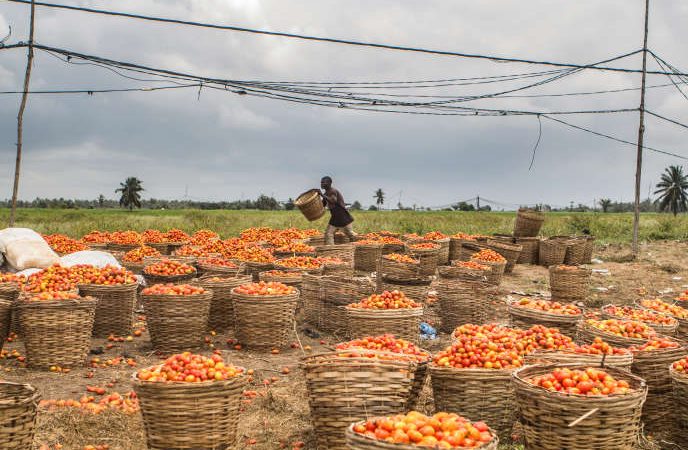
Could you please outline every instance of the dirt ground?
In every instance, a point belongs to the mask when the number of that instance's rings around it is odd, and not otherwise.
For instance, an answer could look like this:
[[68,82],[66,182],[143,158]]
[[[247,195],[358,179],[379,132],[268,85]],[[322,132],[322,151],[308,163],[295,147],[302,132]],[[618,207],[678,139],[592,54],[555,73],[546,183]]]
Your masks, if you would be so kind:
[[[242,416],[239,422],[239,448],[259,450],[290,449],[302,441],[304,449],[315,449],[314,436],[310,425],[305,382],[299,367],[299,359],[304,353],[299,347],[282,349],[279,354],[261,353],[235,349],[226,343],[230,335],[209,336],[211,342],[227,361],[255,371],[252,389],[259,394],[254,400],[244,400]],[[609,303],[628,304],[647,296],[671,298],[688,288],[688,243],[666,241],[643,245],[639,262],[629,262],[629,246],[611,245],[595,249],[595,257],[601,261],[591,266],[600,271],[594,272],[590,300],[595,306]],[[108,444],[112,450],[144,450],[146,446],[140,414],[109,412],[98,415],[86,414],[70,408],[49,411],[44,409],[39,412],[35,449],[45,444],[52,450],[58,442],[66,450],[81,450],[86,445]],[[134,369],[126,364],[104,368],[79,368],[67,373],[39,372],[22,368],[16,358],[0,358],[0,367],[6,380],[31,383],[39,389],[43,399],[77,399],[86,393],[86,385],[105,386],[107,391],[124,393],[131,390],[130,378]],[[518,265],[512,274],[505,277],[502,283],[502,301],[507,296],[548,294],[547,273],[543,267]],[[146,332],[130,342],[115,343],[110,349],[105,348],[109,342],[103,339],[93,339],[92,349],[104,348],[103,354],[93,355],[102,361],[119,356],[134,357],[138,368],[158,363],[161,358],[153,354]],[[342,339],[326,334],[313,338],[305,334],[303,324],[298,324],[298,336],[303,346],[310,346],[313,352],[325,351],[328,346]],[[430,350],[440,349],[448,343],[447,335],[423,345]],[[432,411],[431,390],[426,386],[423,399],[425,411]],[[16,350],[23,355],[24,349],[20,339],[5,345],[5,350]],[[505,320],[502,303],[494,311],[493,320]],[[207,345],[201,353],[209,354],[213,350]],[[284,367],[290,368],[289,375],[281,373]],[[266,387],[263,382],[267,379],[274,379]],[[85,378],[88,372],[93,372],[93,378]]]

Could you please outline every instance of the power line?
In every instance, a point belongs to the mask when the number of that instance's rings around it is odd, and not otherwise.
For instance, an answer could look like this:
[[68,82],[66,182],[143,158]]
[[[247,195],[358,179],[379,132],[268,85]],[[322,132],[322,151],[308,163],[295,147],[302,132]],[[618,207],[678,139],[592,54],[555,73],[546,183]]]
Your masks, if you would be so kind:
[[688,125],[666,117],[650,111],[646,109],[645,110],[646,113],[655,117],[666,121],[675,124],[684,128],[688,129]]
[[[531,64],[582,69],[589,69],[630,73],[640,73],[640,70],[609,67],[594,67],[590,65],[566,63],[518,58],[512,58],[488,55],[438,50],[389,44],[358,41],[281,32],[226,25],[215,24],[151,16],[107,10],[40,2],[34,2],[38,6],[61,9],[134,19],[198,27],[265,35],[349,45],[438,55],[487,60],[495,62],[505,62]],[[31,0],[6,0],[11,2],[31,5]],[[646,72],[650,74],[668,75],[664,72]],[[629,54],[635,54],[643,51],[639,49]]]
[[[201,84],[190,84],[188,85],[180,85],[160,86],[136,88],[122,88],[100,89],[75,89],[53,90],[34,90],[25,92],[32,95],[41,94],[88,94],[90,95],[98,93],[108,93],[131,92],[148,92],[162,90],[188,88],[201,86]],[[23,91],[0,91],[0,95],[23,94]]]
[[[634,146],[637,146],[637,143],[629,141],[619,138],[603,133],[592,130],[584,127],[573,124],[560,119],[548,116],[543,114],[542,117],[562,124],[578,130],[586,132],[618,142]],[[678,154],[654,148],[646,146],[644,146],[641,148],[651,151],[675,157],[681,159],[688,160],[688,157],[683,156]]]

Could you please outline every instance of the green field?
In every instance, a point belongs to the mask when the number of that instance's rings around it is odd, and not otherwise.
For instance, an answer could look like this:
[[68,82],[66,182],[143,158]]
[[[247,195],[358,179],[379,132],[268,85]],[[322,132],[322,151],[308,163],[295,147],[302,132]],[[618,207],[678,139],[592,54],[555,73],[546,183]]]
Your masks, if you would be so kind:
[[[327,218],[309,224],[298,211],[219,210],[215,211],[189,210],[142,210],[130,212],[117,209],[76,210],[56,209],[19,209],[16,226],[31,228],[43,233],[63,233],[76,238],[93,230],[108,230],[129,229],[141,231],[150,228],[160,229],[179,228],[189,232],[203,228],[215,230],[224,237],[236,235],[243,229],[254,226],[314,228],[325,229]],[[424,233],[435,229],[450,234],[460,231],[471,233],[511,233],[515,212],[474,212],[354,211],[356,232],[365,232],[385,229],[390,231]],[[547,213],[542,235],[554,235],[580,233],[586,228],[602,242],[630,242],[632,226],[632,213],[564,213]],[[646,213],[641,216],[640,240],[688,239],[688,215],[680,215],[676,218],[667,214]],[[0,223],[8,224],[9,213],[8,209],[0,209]]]

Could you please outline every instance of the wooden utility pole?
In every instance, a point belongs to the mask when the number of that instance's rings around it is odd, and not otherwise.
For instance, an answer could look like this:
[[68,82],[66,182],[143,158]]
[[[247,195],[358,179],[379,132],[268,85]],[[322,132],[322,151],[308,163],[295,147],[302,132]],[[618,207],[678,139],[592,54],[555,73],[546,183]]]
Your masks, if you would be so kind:
[[644,44],[643,42],[641,94],[639,110],[639,124],[635,183],[635,193],[632,250],[633,256],[637,259],[639,252],[639,245],[638,241],[640,212],[640,199],[642,162],[644,135],[645,126],[644,125],[645,102],[646,80],[646,68],[648,48],[647,44],[648,40],[649,6],[649,0],[645,0]]
[[35,4],[35,0],[31,0],[30,23],[27,62],[24,81],[22,97],[17,119],[17,147],[14,179],[9,224],[10,227],[14,226],[16,214],[16,207],[18,192],[20,171],[23,139],[23,116],[27,103],[31,72],[34,55],[34,50],[33,46],[34,42]]

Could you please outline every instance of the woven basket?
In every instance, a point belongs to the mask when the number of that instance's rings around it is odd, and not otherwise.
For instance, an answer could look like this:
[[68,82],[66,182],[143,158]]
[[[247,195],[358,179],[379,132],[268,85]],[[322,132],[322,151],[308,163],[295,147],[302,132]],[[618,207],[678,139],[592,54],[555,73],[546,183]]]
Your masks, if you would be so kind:
[[385,291],[392,291],[397,290],[403,292],[408,297],[415,300],[420,303],[424,302],[430,290],[432,279],[431,277],[424,277],[412,279],[398,280],[389,276],[382,276],[377,279],[377,292],[381,293]]
[[469,261],[472,257],[472,255],[487,247],[486,242],[482,243],[476,243],[476,241],[469,241],[463,243],[459,252],[458,258],[454,259],[461,261]]
[[339,258],[344,261],[353,263],[354,259],[354,248],[353,244],[348,243],[344,244],[326,245],[316,247],[316,255],[319,257],[335,257]]
[[591,344],[594,340],[595,337],[600,337],[605,342],[615,347],[624,348],[628,348],[632,346],[638,346],[644,344],[647,340],[635,338],[628,338],[605,332],[589,325],[583,320],[578,323],[577,341],[582,344]]
[[[175,255],[167,255],[163,256],[144,256],[143,261],[144,266],[146,266],[160,262],[166,260],[174,261],[189,265],[195,266],[197,262],[198,258],[197,256]],[[215,254],[211,256],[219,256]]]
[[345,437],[345,430],[352,422],[364,420],[370,417],[391,415],[406,411],[415,376],[416,363],[411,360],[383,360],[376,358],[350,358],[338,357],[337,353],[321,354],[303,358],[301,365],[304,370],[312,423],[318,450],[346,450]]
[[674,442],[688,442],[688,374],[676,372],[671,366],[669,371],[672,382],[672,392],[674,402],[672,406],[672,410],[675,419],[674,424],[674,428],[675,432],[673,438]]
[[434,275],[438,265],[440,245],[438,248],[430,249],[414,249],[407,246],[407,252],[414,258],[419,260],[419,274],[422,276],[427,276]]
[[[568,265],[579,265],[585,263],[585,252],[587,244],[587,239],[584,237],[570,237],[567,241],[567,248],[565,256],[564,263]],[[565,240],[565,237],[561,238]]]
[[477,241],[463,239],[454,237],[450,237],[449,250],[449,260],[452,261],[457,260],[461,260],[461,252],[463,243],[470,244],[475,244]]
[[[304,272],[296,271],[290,271],[291,274],[297,274],[297,276],[281,276],[270,274],[270,270],[265,272],[259,272],[259,281],[270,282],[279,282],[287,285],[296,287],[300,288],[302,284],[303,276]],[[311,275],[319,275],[317,272]]]
[[445,265],[449,264],[450,260],[450,250],[451,240],[448,236],[447,238],[437,239],[431,241],[441,246],[438,253],[438,265]]
[[302,281],[300,291],[300,299],[302,306],[304,318],[304,321],[312,326],[319,327],[320,313],[322,306],[322,297],[321,280],[325,277],[313,275],[305,274],[302,277]]
[[416,343],[419,341],[419,327],[424,308],[422,307],[412,308],[381,310],[346,307],[346,313],[349,335],[355,338],[378,335],[388,333],[400,338]]
[[[628,381],[634,392],[624,395],[590,397],[550,391],[527,383],[525,379],[550,372],[560,365],[535,365],[525,367],[513,373],[513,385],[515,390],[517,407],[525,441],[526,448],[545,450],[578,449],[635,449],[640,427],[641,410],[647,393],[647,387],[643,380],[623,370],[611,367],[604,369],[615,378]],[[587,366],[570,365],[564,366],[573,369],[583,369]],[[569,425],[592,411],[589,416],[572,426]]]
[[140,275],[143,273],[144,265],[142,262],[138,263],[135,262],[123,261],[120,258],[120,263],[123,267],[132,272],[135,274]]
[[519,237],[534,237],[538,235],[545,219],[543,212],[522,208],[518,211],[514,226],[514,236]]
[[240,261],[240,265],[241,264],[245,265],[244,274],[251,275],[253,281],[255,282],[259,281],[259,273],[265,271],[272,270],[274,267],[272,262],[268,263],[255,262],[251,261]]
[[154,450],[209,449],[236,449],[237,433],[237,425],[240,418],[241,399],[242,393],[247,383],[245,375],[221,381],[210,381],[195,383],[173,382],[158,382],[140,381],[134,373],[132,381],[133,389],[139,399],[147,438],[147,448]]
[[190,295],[142,295],[143,306],[146,312],[146,317],[152,345],[155,350],[166,354],[192,350],[201,347],[208,325],[208,320],[211,302],[213,296],[212,292],[206,292],[202,294]]
[[476,259],[469,260],[479,264],[486,265],[491,267],[490,273],[486,276],[488,283],[498,286],[502,280],[506,265],[506,262],[501,262],[485,261]]
[[[388,442],[376,439],[354,432],[353,427],[358,423],[354,423],[347,428],[345,434],[348,450],[417,450],[422,447],[414,444],[403,444]],[[478,447],[471,447],[481,450],[497,450],[499,445],[499,440],[493,430],[490,431],[494,438],[488,443]],[[453,447],[460,450],[467,447]],[[377,416],[371,420],[380,419]],[[365,423],[365,421],[361,421],[360,423]]]
[[323,269],[323,275],[338,276],[346,276],[350,277],[353,276],[353,263],[345,261],[341,263],[328,263],[324,264]]
[[583,256],[583,264],[590,264],[592,261],[592,257],[594,249],[594,245],[595,237],[593,236],[586,236],[585,248]]
[[539,255],[540,239],[536,237],[515,237],[515,243],[522,246],[522,250],[518,257],[517,264],[538,264],[539,260]]
[[478,281],[485,282],[487,281],[487,277],[491,271],[491,269],[488,265],[488,269],[483,270],[459,265],[453,263],[452,265],[438,268],[438,275],[440,279],[448,279],[470,281]]
[[97,304],[93,328],[93,336],[98,337],[108,337],[109,335],[124,336],[131,334],[134,321],[134,310],[136,305],[138,284],[137,282],[118,285],[108,285],[82,284],[78,285],[80,295],[85,297],[89,296],[97,299]]
[[[667,336],[673,336],[675,335],[679,325],[678,320],[670,316],[665,316],[674,320],[673,324],[660,324],[653,322],[645,321],[641,321],[651,327],[659,334]],[[615,305],[608,304],[610,305],[605,305],[600,308],[601,314],[602,319],[622,319],[623,317],[613,315],[607,312],[607,308]],[[661,315],[660,313],[656,312],[656,314]],[[643,310],[639,306],[638,309]]]
[[511,273],[515,265],[522,250],[522,246],[517,244],[512,244],[491,239],[487,240],[487,247],[502,255],[506,260],[506,265],[504,271],[506,273]]
[[219,333],[225,332],[234,328],[234,311],[231,290],[236,287],[251,282],[253,277],[246,275],[240,275],[230,278],[224,278],[220,281],[210,281],[211,276],[206,276],[199,279],[198,284],[204,288],[211,290],[213,294],[210,305],[208,320],[208,329],[213,330]]
[[502,441],[507,442],[511,440],[512,427],[515,421],[513,388],[511,384],[511,369],[459,369],[448,367],[440,367],[433,364],[429,366],[435,407],[435,411],[452,412],[471,418],[479,418],[484,421],[494,429]]
[[492,301],[497,296],[497,287],[484,281],[440,278],[432,284],[437,293],[441,322],[441,331],[449,333],[459,326],[467,323],[482,324],[486,322]]
[[633,362],[631,369],[632,373],[645,380],[648,388],[647,398],[642,410],[642,419],[645,430],[651,433],[673,431],[674,423],[674,406],[672,390],[672,378],[669,370],[672,363],[688,355],[688,350],[684,347],[661,349],[646,351],[639,351],[634,353]]
[[307,220],[312,221],[320,219],[326,213],[322,200],[320,190],[316,189],[312,189],[305,192],[298,196],[294,203],[300,210]]
[[[576,364],[581,366],[596,367],[602,367],[603,355],[556,351],[550,350],[538,350],[525,356],[526,365],[541,364]],[[629,351],[627,354],[619,355],[608,355],[604,356],[604,367],[614,367],[628,371],[630,371],[633,360],[633,354]]]
[[29,367],[47,370],[50,366],[71,367],[79,366],[83,364],[90,348],[91,339],[97,300],[90,297],[73,300],[37,301],[30,302],[20,299],[17,304],[19,312],[19,318]]
[[566,256],[567,245],[566,241],[555,238],[540,240],[539,247],[539,254],[538,258],[539,264],[546,267],[563,264]]
[[117,244],[111,242],[107,244],[107,250],[112,251],[118,251],[126,253],[127,252],[135,249],[140,247],[142,245],[140,244]]
[[236,336],[239,342],[247,346],[262,349],[280,348],[286,346],[293,329],[293,325],[295,318],[295,312],[299,297],[299,292],[292,294],[280,296],[251,296],[237,293],[235,287],[232,291],[234,306]]
[[[273,264],[272,268],[278,270],[288,272],[293,272],[308,273],[316,275],[322,274],[324,267],[321,265],[316,268],[310,268],[290,267],[282,265],[280,260],[276,260]],[[259,277],[260,279],[260,272]]]
[[592,271],[586,268],[578,267],[574,270],[561,269],[556,266],[549,267],[549,280],[552,297],[557,299],[574,301],[583,300],[588,296],[591,280]]
[[232,277],[236,277],[245,271],[244,265],[238,264],[238,268],[233,268],[225,266],[206,264],[197,263],[196,267],[197,267],[199,274],[202,274],[202,276],[209,276]]
[[13,301],[6,299],[0,299],[0,349],[1,349],[10,333],[11,327],[12,315],[14,307]]
[[0,447],[4,450],[25,450],[33,448],[33,443],[38,403],[41,397],[36,388],[31,385],[2,381],[0,385]]
[[419,261],[416,263],[410,263],[397,261],[382,257],[380,260],[379,276],[388,276],[398,280],[409,279],[416,279],[420,277],[420,265]]
[[146,282],[146,285],[151,286],[155,284],[165,284],[169,283],[178,284],[183,284],[188,282],[197,277],[197,272],[195,271],[189,274],[166,276],[161,276],[149,275],[144,272],[143,276]]
[[[14,305],[18,298],[20,293],[20,289],[18,284],[14,282],[10,282],[6,283],[0,283],[0,300],[8,300]],[[11,311],[10,328],[10,332],[14,333],[19,334],[19,328],[18,311],[16,307],[12,307]],[[3,342],[4,345],[4,339]]]
[[549,328],[558,328],[561,333],[575,339],[577,332],[577,325],[583,317],[582,313],[575,315],[554,314],[539,310],[518,306],[516,301],[509,301],[507,304],[507,310],[509,315],[511,326],[526,329],[538,324],[543,325]]
[[[688,319],[686,319],[667,314],[669,315],[678,321],[678,326],[675,332],[674,338],[675,337],[685,342],[688,342]],[[646,308],[639,304],[638,306],[643,309],[649,310],[658,313],[660,312],[654,310],[650,308]]]
[[371,273],[377,271],[378,262],[382,254],[382,244],[376,244],[356,244],[354,247],[354,270]]
[[[323,331],[344,336],[348,334],[347,316],[345,308],[348,304],[354,303],[374,293],[376,289],[375,283],[368,277],[328,277],[321,278],[320,283],[321,290],[318,307],[318,328]],[[380,333],[372,333],[376,335]]]
[[170,252],[171,253],[169,244],[166,242],[144,242],[144,245],[148,246],[157,250],[163,255],[170,255]]

